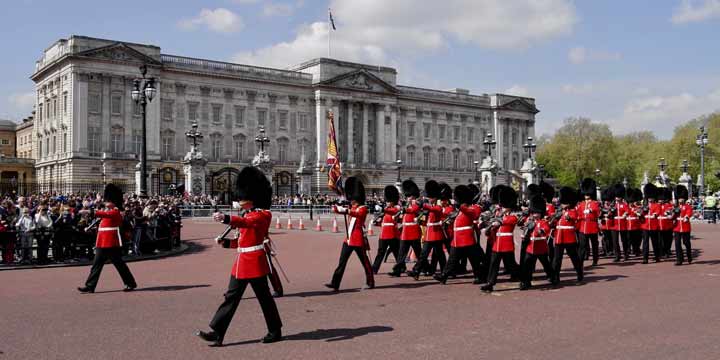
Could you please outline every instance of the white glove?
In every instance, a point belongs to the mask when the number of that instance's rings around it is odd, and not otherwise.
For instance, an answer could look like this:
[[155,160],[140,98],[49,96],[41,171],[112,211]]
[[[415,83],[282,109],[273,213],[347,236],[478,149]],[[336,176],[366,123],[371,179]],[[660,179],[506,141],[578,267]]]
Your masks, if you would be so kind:
[[587,209],[585,211],[584,209],[584,214],[590,214],[591,212],[591,210]]
[[345,213],[347,212],[347,208],[342,206],[336,206],[336,211],[339,213]]

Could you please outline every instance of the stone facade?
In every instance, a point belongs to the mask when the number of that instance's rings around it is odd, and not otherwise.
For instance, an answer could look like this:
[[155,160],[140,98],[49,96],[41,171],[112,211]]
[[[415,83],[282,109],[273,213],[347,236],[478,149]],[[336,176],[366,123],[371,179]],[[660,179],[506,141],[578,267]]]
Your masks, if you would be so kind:
[[34,125],[34,115],[24,119],[23,122],[18,124],[15,129],[16,147],[16,157],[20,158],[31,159],[35,158],[34,148],[35,140],[33,135]]
[[161,54],[160,47],[78,36],[57,41],[44,52],[32,77],[36,84],[37,99],[34,129],[39,180],[46,183],[60,179],[71,182],[98,177],[101,172],[106,180],[132,180],[140,146],[141,116],[129,95],[140,64],[148,65],[148,75],[158,79],[158,95],[148,106],[147,124],[148,156],[151,189],[161,190],[170,183],[182,184],[182,158],[192,145],[183,135],[196,120],[204,137],[200,150],[208,160],[208,191],[215,192],[228,187],[239,167],[249,164],[258,150],[254,138],[260,126],[264,126],[271,141],[267,150],[274,163],[276,192],[296,192],[300,182],[296,172],[303,153],[314,169],[312,191],[326,191],[326,174],[320,170],[325,160],[327,137],[327,111],[334,112],[340,156],[345,174],[362,176],[369,189],[379,189],[395,181],[397,174],[395,160],[403,160],[402,176],[423,183],[427,177],[444,180],[453,185],[470,182],[476,177],[473,162],[485,155],[484,134],[492,133],[498,142],[493,154],[502,169],[519,169],[524,159],[523,139],[534,135],[535,99],[497,94],[470,95],[466,90],[441,91],[403,86],[396,83],[397,72],[393,68],[367,65],[322,58],[309,61],[287,71]]
[[16,147],[15,131],[16,123],[12,121],[0,119],[0,157],[15,157]]

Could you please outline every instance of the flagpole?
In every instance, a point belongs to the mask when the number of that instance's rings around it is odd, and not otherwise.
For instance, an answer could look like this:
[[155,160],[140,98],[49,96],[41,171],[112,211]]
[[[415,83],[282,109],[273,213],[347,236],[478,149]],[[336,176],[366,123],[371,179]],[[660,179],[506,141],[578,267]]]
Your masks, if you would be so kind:
[[327,22],[328,36],[328,58],[332,57],[331,56],[331,32],[332,34],[331,27],[331,10],[332,9],[328,8],[328,17]]

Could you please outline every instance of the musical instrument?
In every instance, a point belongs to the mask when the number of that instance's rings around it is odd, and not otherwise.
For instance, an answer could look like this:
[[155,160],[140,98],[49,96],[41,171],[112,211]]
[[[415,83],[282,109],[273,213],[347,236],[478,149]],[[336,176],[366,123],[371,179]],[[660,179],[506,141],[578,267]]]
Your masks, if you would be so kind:
[[225,237],[233,230],[232,226],[228,225],[222,234],[216,237],[215,240],[217,243],[221,243],[222,247],[225,248],[230,248],[230,245],[231,239]]

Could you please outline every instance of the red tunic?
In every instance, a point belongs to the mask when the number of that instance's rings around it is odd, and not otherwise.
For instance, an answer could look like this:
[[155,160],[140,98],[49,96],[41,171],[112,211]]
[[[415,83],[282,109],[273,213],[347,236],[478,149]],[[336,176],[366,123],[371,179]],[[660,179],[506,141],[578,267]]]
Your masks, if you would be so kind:
[[519,219],[514,215],[503,215],[503,220],[496,233],[492,248],[493,252],[514,252],[514,230],[517,223]]
[[652,202],[654,203],[649,203],[648,207],[648,211],[645,215],[645,229],[649,231],[657,231],[659,228],[659,221],[657,217],[659,217],[661,212],[661,205],[658,203]]
[[[563,214],[560,218],[556,227],[556,234],[554,240],[555,245],[562,244],[572,244],[576,243],[576,233],[575,226],[578,217],[577,213],[573,208],[568,210],[563,210]],[[567,217],[571,218],[568,221]]]
[[96,248],[109,248],[122,247],[122,240],[120,230],[123,221],[121,213],[118,208],[114,207],[106,210],[101,210],[95,211],[95,216],[101,219],[98,229],[96,244]]
[[405,212],[403,216],[403,225],[400,239],[403,241],[407,241],[418,240],[421,238],[421,230],[417,220],[417,214],[419,213],[420,209],[415,200],[414,200],[405,208]]
[[[443,208],[442,220],[446,220],[450,214],[452,214],[455,210],[454,206],[448,205]],[[452,239],[453,237],[453,224],[449,224],[448,226],[445,226],[445,234],[447,235],[447,239]]]
[[693,215],[693,211],[692,207],[688,204],[684,204],[679,206],[680,208],[680,212],[677,216],[675,226],[673,230],[674,232],[683,233],[691,233],[691,224],[690,220]]
[[480,216],[480,208],[472,206],[462,205],[461,204],[458,215],[455,219],[453,232],[454,236],[450,246],[455,247],[463,247],[472,246],[476,244],[474,229],[474,220]]
[[612,230],[614,227],[614,222],[613,215],[609,213],[609,206],[607,205],[603,205],[603,209],[607,210],[606,214],[605,215],[601,217],[601,225],[600,229],[603,230]]
[[547,238],[550,233],[550,228],[548,223],[545,219],[535,220],[535,226],[531,234],[530,239],[526,248],[526,252],[530,254],[536,255],[545,255],[549,253],[549,250],[547,242]]
[[442,229],[442,224],[443,210],[441,206],[437,205],[424,204],[423,209],[428,211],[426,226],[427,226],[426,232],[426,236],[425,241],[430,242],[436,241],[440,241],[444,240],[444,235]]
[[580,217],[578,224],[578,231],[584,234],[597,234],[599,230],[598,219],[600,216],[600,210],[599,203],[594,200],[586,200],[579,203],[576,208],[577,212]]
[[349,246],[358,247],[362,247],[366,246],[365,237],[365,223],[368,210],[365,205],[353,205],[347,212],[348,216],[350,217],[348,225],[346,242]]
[[629,215],[629,208],[626,202],[621,200],[621,201],[616,203],[616,211],[611,214],[615,220],[612,230],[619,231],[624,231],[628,230],[627,225],[626,215],[630,216]]
[[233,227],[239,229],[239,235],[237,240],[231,242],[230,248],[237,248],[238,254],[232,269],[231,275],[238,279],[249,279],[263,277],[270,273],[270,269],[265,249],[264,244],[272,218],[271,212],[266,210],[253,210],[242,216],[231,216],[229,224]]
[[673,230],[673,216],[672,212],[674,207],[671,203],[664,203],[666,204],[661,204],[661,208],[659,218],[658,216],[659,222],[659,229],[657,230],[664,231],[669,231]]
[[642,214],[642,206],[630,205],[627,220],[627,230],[630,231],[641,230],[641,216],[637,214]]
[[549,219],[553,217],[556,211],[555,206],[551,203],[546,203],[546,212],[545,219]]
[[384,209],[384,215],[382,219],[381,227],[380,240],[389,240],[398,238],[397,229],[397,224],[395,219],[395,215],[400,211],[400,206],[392,206]]

